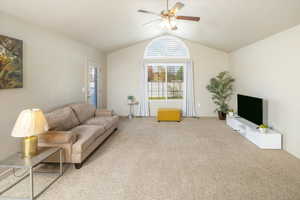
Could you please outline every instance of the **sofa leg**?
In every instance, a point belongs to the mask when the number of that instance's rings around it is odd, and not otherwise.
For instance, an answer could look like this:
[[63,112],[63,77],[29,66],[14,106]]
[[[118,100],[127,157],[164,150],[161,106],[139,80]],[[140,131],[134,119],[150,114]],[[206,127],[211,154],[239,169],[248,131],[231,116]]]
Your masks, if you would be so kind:
[[75,168],[76,169],[80,169],[82,167],[82,163],[76,163],[74,164]]

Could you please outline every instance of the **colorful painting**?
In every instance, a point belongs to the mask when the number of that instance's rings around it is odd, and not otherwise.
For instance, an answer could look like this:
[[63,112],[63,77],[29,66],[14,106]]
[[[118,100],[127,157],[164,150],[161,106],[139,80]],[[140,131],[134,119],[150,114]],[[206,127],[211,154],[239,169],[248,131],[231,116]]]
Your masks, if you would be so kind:
[[0,35],[0,89],[21,88],[23,87],[23,61],[22,63],[23,57],[23,42],[20,40],[14,39],[6,36]]

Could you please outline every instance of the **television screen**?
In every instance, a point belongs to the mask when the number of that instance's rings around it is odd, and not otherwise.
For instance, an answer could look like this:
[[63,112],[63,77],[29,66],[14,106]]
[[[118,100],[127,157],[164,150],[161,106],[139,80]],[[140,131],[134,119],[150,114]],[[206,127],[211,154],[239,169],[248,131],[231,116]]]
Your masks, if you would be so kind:
[[242,95],[238,94],[237,98],[238,106],[238,114],[239,116],[248,120],[256,124],[256,125],[260,125],[263,124],[263,99],[259,98]]

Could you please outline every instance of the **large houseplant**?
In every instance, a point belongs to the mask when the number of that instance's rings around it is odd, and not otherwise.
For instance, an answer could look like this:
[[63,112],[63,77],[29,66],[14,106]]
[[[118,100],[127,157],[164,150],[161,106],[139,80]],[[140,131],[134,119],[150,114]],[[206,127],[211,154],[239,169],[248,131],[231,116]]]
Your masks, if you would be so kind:
[[229,73],[230,72],[225,71],[220,73],[215,77],[211,79],[210,78],[210,82],[207,86],[208,91],[212,93],[212,98],[213,102],[217,105],[217,109],[215,110],[219,113],[218,114],[220,120],[225,120],[226,118],[226,114],[229,108],[228,103],[229,100],[233,93],[233,82],[235,81]]

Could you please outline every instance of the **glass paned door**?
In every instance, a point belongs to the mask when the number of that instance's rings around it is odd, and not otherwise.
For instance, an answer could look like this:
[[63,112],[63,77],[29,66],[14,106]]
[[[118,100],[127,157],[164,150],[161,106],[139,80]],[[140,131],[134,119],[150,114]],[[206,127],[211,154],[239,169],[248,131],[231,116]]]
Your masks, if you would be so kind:
[[88,77],[87,99],[88,103],[95,106],[96,107],[98,107],[98,89],[99,73],[97,65],[89,64],[88,69]]

